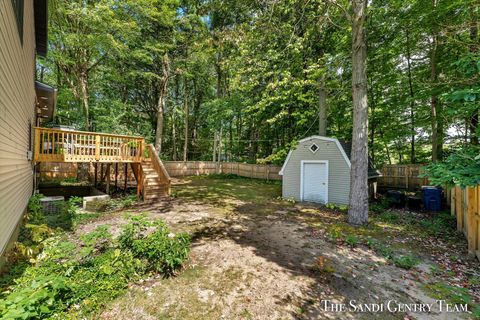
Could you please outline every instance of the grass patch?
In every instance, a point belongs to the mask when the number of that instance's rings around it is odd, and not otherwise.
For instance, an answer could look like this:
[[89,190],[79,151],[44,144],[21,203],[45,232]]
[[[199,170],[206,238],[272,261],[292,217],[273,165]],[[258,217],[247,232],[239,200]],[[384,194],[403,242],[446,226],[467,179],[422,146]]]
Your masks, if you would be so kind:
[[473,299],[466,288],[459,287],[450,285],[443,282],[436,282],[434,283],[430,283],[425,285],[425,289],[428,294],[433,298],[440,300],[444,300],[451,304],[467,304],[470,310],[473,314],[474,318],[480,319],[480,303],[475,303]]

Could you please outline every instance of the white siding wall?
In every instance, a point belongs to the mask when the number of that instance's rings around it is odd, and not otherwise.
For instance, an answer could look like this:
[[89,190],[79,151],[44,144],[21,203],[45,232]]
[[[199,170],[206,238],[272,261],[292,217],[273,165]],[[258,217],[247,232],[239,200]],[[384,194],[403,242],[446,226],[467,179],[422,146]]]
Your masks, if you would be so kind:
[[[300,143],[292,153],[283,173],[282,192],[284,198],[293,198],[300,201],[300,186],[301,164],[302,160],[329,160],[329,170],[328,193],[329,203],[342,204],[348,205],[350,186],[350,169],[341,152],[334,141],[326,141],[313,138],[315,139]],[[313,142],[320,148],[316,153],[312,153],[309,149]]]
[[29,124],[34,124],[35,97],[34,84],[35,53],[33,0],[25,0],[23,46],[20,41],[11,1],[1,0],[0,5],[0,152],[0,256],[4,251],[7,244],[20,220],[26,208],[29,198],[32,193],[33,181],[32,163],[27,160],[27,150],[29,150]]

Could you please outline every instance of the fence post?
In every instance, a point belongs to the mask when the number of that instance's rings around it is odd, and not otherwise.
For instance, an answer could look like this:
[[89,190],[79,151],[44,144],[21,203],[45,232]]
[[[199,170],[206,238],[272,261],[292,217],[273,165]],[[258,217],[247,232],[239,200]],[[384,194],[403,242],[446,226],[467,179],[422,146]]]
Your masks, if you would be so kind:
[[476,189],[472,187],[467,187],[466,191],[467,193],[467,204],[466,202],[467,210],[467,217],[465,222],[466,226],[468,245],[468,255],[475,256],[475,249],[476,243],[475,245],[476,236],[475,238],[476,232],[475,214],[476,212]]
[[456,200],[455,189],[456,191],[455,187],[454,187],[450,189],[450,196],[451,200],[450,201],[451,211],[451,215],[454,216],[455,216],[456,204],[455,198]]
[[457,224],[457,230],[462,232],[463,228],[463,201],[463,196],[461,188],[457,186],[458,187],[455,187],[455,201]]

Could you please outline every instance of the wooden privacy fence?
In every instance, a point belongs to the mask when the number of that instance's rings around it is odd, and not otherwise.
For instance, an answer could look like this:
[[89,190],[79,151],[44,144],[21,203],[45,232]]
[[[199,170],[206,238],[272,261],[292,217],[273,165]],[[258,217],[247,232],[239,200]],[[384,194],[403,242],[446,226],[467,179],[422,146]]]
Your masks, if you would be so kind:
[[468,251],[470,255],[475,256],[480,260],[480,186],[468,187],[462,190],[459,186],[452,189],[450,202],[451,206],[451,213],[456,216],[457,222],[457,230],[463,232],[467,239],[468,243]]
[[383,188],[406,189],[406,190],[413,191],[422,188],[420,187],[429,184],[428,178],[420,177],[421,174],[423,174],[423,164],[409,164],[407,165],[386,165],[381,169],[382,177],[378,177],[378,187]]
[[181,161],[164,161],[164,165],[169,175],[173,177],[197,175],[221,173],[224,174],[233,174],[245,177],[269,180],[280,180],[283,178],[277,173],[281,170],[281,166],[254,164],[250,164],[231,162],[196,161],[189,161],[185,162]]

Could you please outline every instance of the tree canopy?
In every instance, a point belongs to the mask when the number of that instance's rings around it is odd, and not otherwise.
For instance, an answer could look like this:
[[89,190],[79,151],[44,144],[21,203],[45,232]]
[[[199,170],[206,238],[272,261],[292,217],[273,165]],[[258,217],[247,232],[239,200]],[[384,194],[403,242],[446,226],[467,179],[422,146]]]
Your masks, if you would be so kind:
[[[58,108],[54,122],[74,126],[79,129],[141,135],[161,146],[161,158],[175,160],[223,160],[268,163],[281,163],[296,140],[319,133],[352,141],[352,25],[349,18],[354,14],[349,2],[341,0],[247,1],[219,0],[68,0],[51,1],[49,53],[47,60],[38,60],[40,79],[59,88]],[[478,113],[480,97],[480,44],[478,30],[479,4],[474,1],[451,0],[415,1],[391,1],[376,0],[368,2],[368,14],[365,23],[369,125],[368,138],[369,155],[378,166],[387,163],[426,163],[443,159],[478,142]]]

